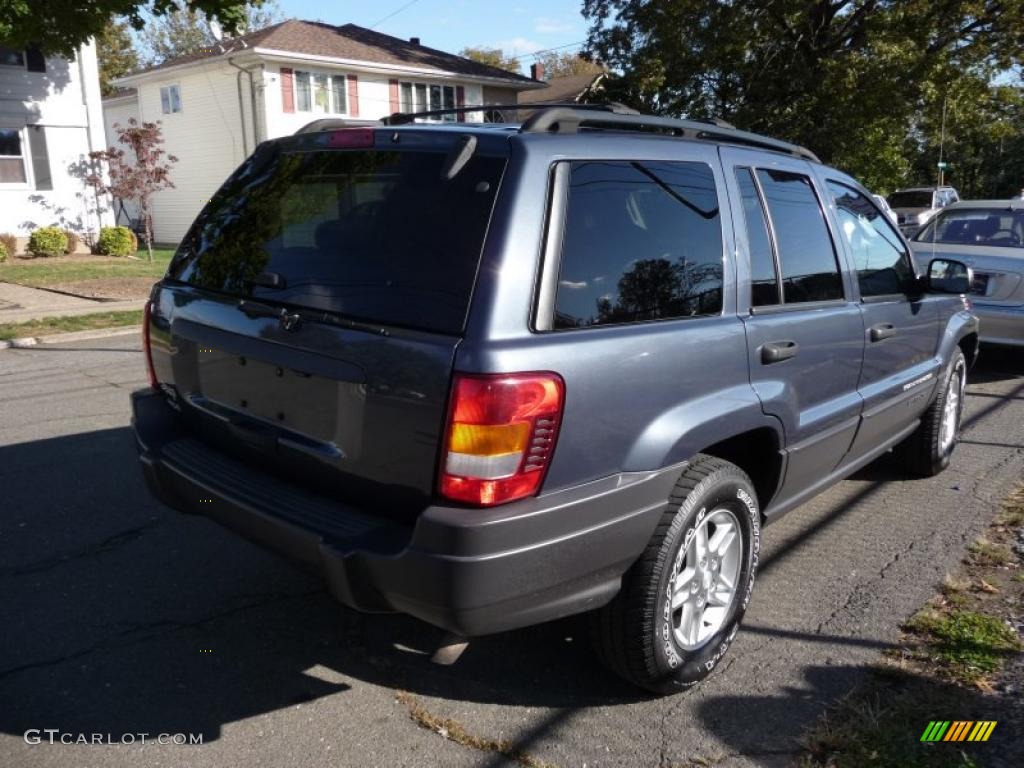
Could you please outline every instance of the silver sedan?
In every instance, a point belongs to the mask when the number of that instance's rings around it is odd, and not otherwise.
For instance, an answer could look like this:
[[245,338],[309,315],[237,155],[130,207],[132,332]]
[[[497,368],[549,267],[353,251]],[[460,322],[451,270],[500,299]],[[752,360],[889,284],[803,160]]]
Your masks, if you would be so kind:
[[942,210],[909,241],[920,271],[926,268],[932,258],[943,257],[962,261],[973,269],[974,277],[971,299],[980,322],[980,341],[996,344],[1024,346],[1024,200],[983,200],[958,202]]

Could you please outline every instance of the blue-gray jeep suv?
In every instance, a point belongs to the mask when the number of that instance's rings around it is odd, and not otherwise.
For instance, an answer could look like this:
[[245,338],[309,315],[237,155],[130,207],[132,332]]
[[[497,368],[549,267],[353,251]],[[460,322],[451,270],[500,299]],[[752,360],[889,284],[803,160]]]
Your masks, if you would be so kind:
[[316,566],[339,601],[358,610],[404,612],[462,636],[490,633],[590,611],[596,650],[611,669],[650,691],[675,692],[706,676],[730,646],[752,594],[762,526],[893,448],[914,475],[934,475],[947,465],[957,440],[967,372],[977,353],[978,327],[966,301],[970,272],[961,262],[938,258],[919,276],[905,242],[864,188],[805,149],[720,124],[642,116],[621,108],[542,106],[520,126],[425,125],[404,114],[358,129],[322,120],[292,136],[262,143],[205,206],[152,295],[144,328],[151,387],[134,395],[134,422],[142,465],[154,494],[180,510],[206,515],[256,542]]

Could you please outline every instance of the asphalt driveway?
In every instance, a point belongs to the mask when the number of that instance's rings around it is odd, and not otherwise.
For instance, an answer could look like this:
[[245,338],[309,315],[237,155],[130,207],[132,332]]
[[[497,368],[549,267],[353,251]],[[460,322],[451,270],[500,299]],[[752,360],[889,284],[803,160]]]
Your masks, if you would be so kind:
[[[970,384],[964,440],[948,473],[928,481],[899,482],[884,462],[868,468],[765,530],[763,559],[756,594],[740,637],[710,680],[692,692],[664,700],[645,697],[601,671],[590,652],[580,622],[571,620],[474,641],[455,667],[441,669],[428,661],[441,632],[401,616],[356,616],[332,603],[316,579],[199,518],[179,516],[149,498],[136,465],[128,422],[128,393],[144,381],[143,360],[134,337],[0,351],[0,764],[13,766],[222,765],[499,766],[505,758],[444,739],[415,725],[394,692],[408,690],[430,713],[455,720],[480,738],[507,739],[537,758],[560,766],[672,765],[699,758],[725,765],[789,763],[802,730],[834,699],[849,689],[898,631],[898,624],[926,600],[1024,469],[1024,354],[987,351]],[[203,746],[46,744],[27,744],[22,735],[31,728],[74,734],[202,734]]]

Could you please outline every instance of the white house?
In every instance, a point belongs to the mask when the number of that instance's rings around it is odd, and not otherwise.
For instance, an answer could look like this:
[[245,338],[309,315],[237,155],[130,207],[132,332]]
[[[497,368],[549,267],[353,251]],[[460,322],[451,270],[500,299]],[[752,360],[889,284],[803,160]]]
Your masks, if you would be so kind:
[[421,45],[418,38],[403,40],[351,24],[334,26],[318,22],[289,20],[123,78],[117,84],[135,91],[134,96],[122,93],[104,102],[109,143],[114,143],[113,124],[134,117],[141,121],[161,121],[166,151],[179,159],[170,175],[176,187],[156,194],[153,205],[155,240],[170,243],[179,241],[204,203],[261,140],[291,134],[316,118],[336,117],[358,124],[373,121],[394,112],[480,105],[482,110],[462,116],[448,116],[446,120],[501,120],[501,111],[487,111],[486,105],[515,104],[520,90],[545,87],[541,82]]
[[97,196],[83,182],[89,152],[106,147],[95,47],[91,42],[81,46],[74,60],[53,56],[43,56],[37,48],[21,49],[0,46],[0,233],[11,233],[23,239],[36,227],[55,224],[87,235],[94,234],[100,226],[112,223],[112,216],[98,203]]

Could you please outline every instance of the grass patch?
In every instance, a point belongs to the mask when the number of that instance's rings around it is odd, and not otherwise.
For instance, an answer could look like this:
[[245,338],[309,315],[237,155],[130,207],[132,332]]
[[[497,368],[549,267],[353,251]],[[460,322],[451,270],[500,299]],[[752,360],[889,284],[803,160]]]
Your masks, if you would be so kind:
[[976,683],[999,667],[1004,656],[1021,648],[1021,644],[1013,631],[999,618],[970,611],[957,610],[947,614],[928,608],[919,613],[905,627],[919,636],[925,642],[919,652],[943,665],[954,679],[967,683]]
[[1024,485],[1009,496],[1004,503],[1002,511],[997,519],[997,523],[1012,528],[1018,528],[1024,526]]
[[1013,555],[1009,548],[1004,545],[991,542],[984,538],[978,538],[968,549],[973,564],[988,567],[993,567],[1010,565],[1013,561]]
[[49,335],[58,333],[138,325],[142,324],[143,310],[130,310],[128,311],[105,312],[76,316],[52,317],[20,323],[0,324],[0,340]]
[[526,768],[555,768],[550,764],[542,761],[516,748],[510,740],[481,737],[470,732],[460,723],[454,719],[438,717],[425,708],[413,695],[400,690],[396,695],[396,699],[407,708],[410,718],[418,725],[460,745],[473,748],[481,751],[500,755]]
[[0,281],[32,287],[45,287],[57,284],[93,279],[114,278],[149,277],[155,281],[164,276],[174,249],[154,249],[154,259],[152,263],[148,262],[145,250],[138,252],[136,259],[98,256],[67,256],[51,258],[11,259],[0,265]]

